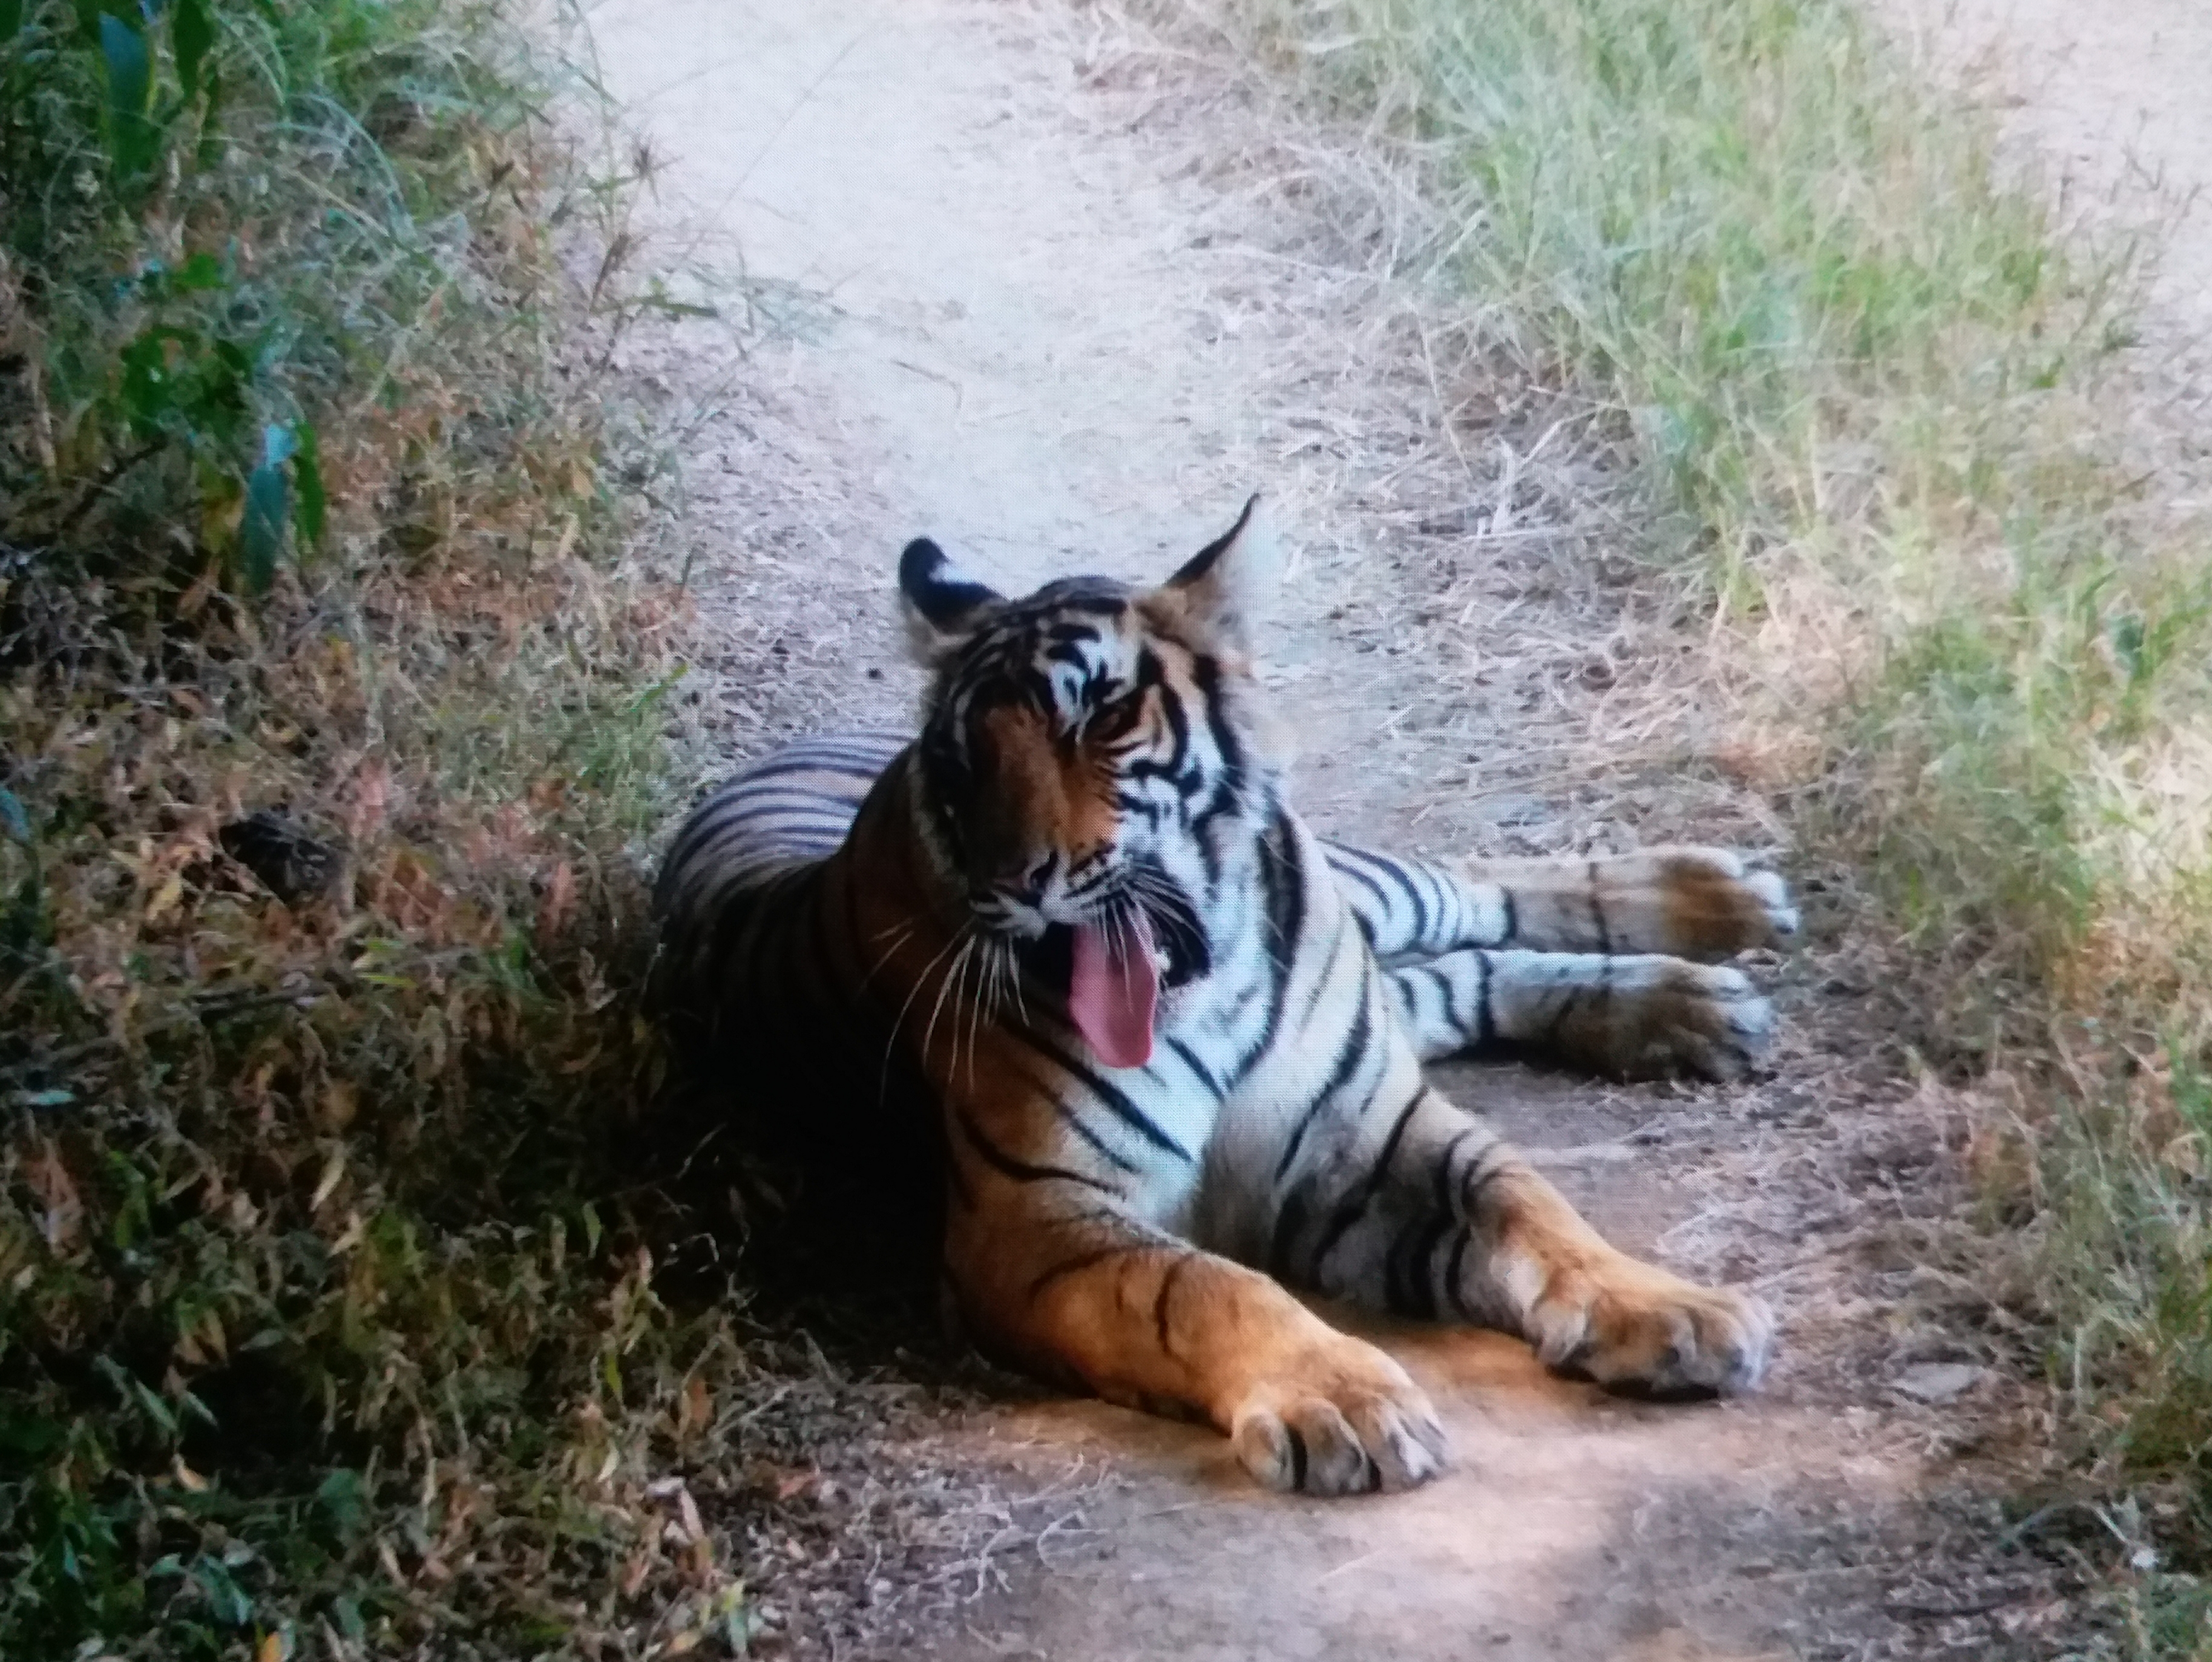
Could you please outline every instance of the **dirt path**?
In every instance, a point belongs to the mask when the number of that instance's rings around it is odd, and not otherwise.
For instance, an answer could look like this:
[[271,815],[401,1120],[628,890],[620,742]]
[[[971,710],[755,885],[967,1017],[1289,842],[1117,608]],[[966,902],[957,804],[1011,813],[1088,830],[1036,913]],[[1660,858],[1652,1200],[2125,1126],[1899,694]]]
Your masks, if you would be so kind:
[[[2071,213],[2094,222],[2146,232],[2158,252],[2148,295],[2153,313],[2142,356],[2178,405],[2177,416],[2200,423],[2212,397],[2212,14],[2199,0],[2131,0],[2122,7],[2083,6],[2070,0],[1871,0],[1870,9],[1936,67],[1996,105],[2007,137],[2048,175]],[[2201,440],[2191,450],[2200,463],[2206,452]]]
[[[1074,567],[1162,575],[1260,486],[1276,494],[1297,549],[1270,660],[1306,748],[1300,799],[1320,822],[1401,846],[1601,850],[1670,839],[1769,844],[1778,831],[1665,685],[1680,646],[1659,598],[1609,556],[1606,481],[1579,459],[1578,413],[1508,379],[1438,385],[1420,306],[1375,278],[1390,222],[1315,136],[1273,132],[1206,72],[1041,11],[931,0],[605,0],[591,14],[610,87],[653,136],[667,214],[702,233],[701,258],[744,266],[744,292],[771,324],[742,361],[704,325],[640,346],[635,366],[697,416],[687,459],[703,609],[720,645],[713,713],[745,748],[826,720],[902,719],[916,691],[890,630],[890,563],[905,537],[927,530],[1014,589]],[[983,1597],[925,1642],[943,1657],[1120,1659],[1849,1657],[2021,1649],[2067,1615],[2042,1567],[2001,1558],[1966,1450],[2002,1443],[2027,1403],[2002,1325],[1923,1250],[1955,1207],[1959,1104],[1905,1081],[1887,1044],[1878,978],[1839,928],[1848,883],[1814,879],[1816,953],[1760,967],[1791,1024],[1777,1079],[1738,1091],[1612,1089],[1501,1070],[1448,1069],[1446,1088],[1505,1121],[1617,1240],[1695,1273],[1758,1285],[1784,1312],[1784,1356],[1769,1390],[1747,1404],[1638,1406],[1547,1378],[1522,1346],[1485,1334],[1395,1335],[1389,1341],[1439,1398],[1457,1443],[1457,1471],[1416,1495],[1325,1505],[1255,1494],[1212,1434],[1079,1402],[1012,1404],[947,1431],[949,1455],[1067,1498],[975,1574]]]

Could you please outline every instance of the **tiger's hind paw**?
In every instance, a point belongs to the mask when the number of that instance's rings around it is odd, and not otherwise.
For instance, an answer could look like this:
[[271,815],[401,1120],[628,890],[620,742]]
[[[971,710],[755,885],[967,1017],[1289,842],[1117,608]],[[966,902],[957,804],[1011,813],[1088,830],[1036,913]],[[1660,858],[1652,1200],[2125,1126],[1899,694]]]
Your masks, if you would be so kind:
[[1802,920],[1784,879],[1774,871],[1755,868],[1743,855],[1729,850],[1704,847],[1668,847],[1600,864],[1601,883],[1632,892],[1642,888],[1641,905],[1626,896],[1613,902],[1625,912],[1650,918],[1650,940],[1640,943],[1644,949],[1702,959],[1721,959],[1748,949],[1779,946],[1797,935]]
[[1447,1436],[1426,1397],[1398,1364],[1370,1345],[1347,1338],[1310,1367],[1295,1368],[1284,1379],[1261,1381],[1234,1414],[1230,1435],[1238,1459],[1257,1481],[1272,1489],[1318,1495],[1337,1495],[1415,1488],[1443,1471],[1449,1459]]
[[1612,1002],[1598,1016],[1609,1025],[1605,1042],[1610,1071],[1626,1078],[1662,1077],[1682,1073],[1723,1083],[1741,1077],[1756,1070],[1773,1040],[1777,1022],[1772,1006],[1741,973],[1728,967],[1701,966],[1676,959],[1652,956],[1613,962]]

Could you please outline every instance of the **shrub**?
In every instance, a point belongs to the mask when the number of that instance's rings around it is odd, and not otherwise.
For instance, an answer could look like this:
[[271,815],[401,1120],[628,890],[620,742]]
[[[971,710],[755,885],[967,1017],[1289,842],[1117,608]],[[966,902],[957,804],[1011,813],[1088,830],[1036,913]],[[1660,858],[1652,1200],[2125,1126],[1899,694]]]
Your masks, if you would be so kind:
[[613,452],[579,286],[562,275],[618,181],[592,176],[547,121],[550,76],[500,5],[441,0],[11,0],[0,5],[0,1628],[10,1655],[281,1656],[315,1635],[337,1654],[386,1654],[435,1630],[443,1654],[581,1643],[653,1608],[667,1624],[742,1623],[735,1586],[703,1544],[678,1551],[644,1487],[648,1452],[696,1433],[711,1386],[744,1366],[726,1313],[672,1314],[624,1201],[615,1143],[659,1065],[632,998],[643,952],[632,848],[661,816],[669,597],[621,556],[632,526],[617,476],[653,464]]

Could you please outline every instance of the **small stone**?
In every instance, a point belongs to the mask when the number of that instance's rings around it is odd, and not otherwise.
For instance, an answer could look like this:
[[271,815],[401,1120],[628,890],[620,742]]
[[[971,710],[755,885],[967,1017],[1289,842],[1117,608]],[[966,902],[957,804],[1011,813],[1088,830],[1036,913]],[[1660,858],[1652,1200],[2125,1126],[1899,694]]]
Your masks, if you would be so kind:
[[1474,816],[1479,822],[1494,826],[1509,827],[1539,822],[1547,816],[1547,804],[1540,798],[1526,795],[1504,795],[1484,799],[1475,808]]
[[1939,1405],[1954,1401],[1978,1382],[1985,1370],[1973,1365],[1957,1363],[1928,1363],[1905,1369],[1892,1380],[1893,1389],[1924,1403]]

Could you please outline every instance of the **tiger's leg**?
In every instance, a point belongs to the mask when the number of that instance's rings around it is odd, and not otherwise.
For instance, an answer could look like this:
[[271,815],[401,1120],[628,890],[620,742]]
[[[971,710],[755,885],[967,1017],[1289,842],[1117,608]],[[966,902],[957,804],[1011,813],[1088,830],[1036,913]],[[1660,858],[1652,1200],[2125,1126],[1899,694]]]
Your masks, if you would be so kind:
[[1402,1026],[1423,1058],[1506,1047],[1595,1073],[1629,1079],[1686,1073],[1711,1079],[1738,1078],[1755,1065],[1772,1040],[1776,1022],[1771,1007],[1741,972],[1656,955],[1620,955],[1468,949],[1384,969]]
[[1783,879],[1729,850],[1664,846],[1624,856],[1594,858],[1437,861],[1389,856],[1330,843],[1327,853],[1339,886],[1380,957],[1427,956],[1470,947],[1618,955],[1665,954],[1714,960],[1750,947],[1776,944],[1796,933],[1799,919]]
[[1773,1319],[1759,1301],[1729,1289],[1701,1287],[1621,1253],[1604,1241],[1557,1190],[1482,1121],[1426,1087],[1398,1118],[1370,1112],[1315,1140],[1311,1156],[1279,1200],[1273,1264],[1287,1277],[1370,1307],[1414,1318],[1471,1322],[1526,1337],[1547,1364],[1613,1385],[1665,1392],[1747,1390],[1763,1374],[1773,1342]]
[[1036,1370],[1078,1376],[1105,1399],[1156,1411],[1169,1405],[1195,1410],[1230,1435],[1242,1465],[1268,1487],[1328,1495],[1414,1486],[1442,1471],[1447,1439],[1428,1400],[1399,1364],[1376,1348],[1330,1328],[1267,1277],[1196,1247],[1099,1202],[1097,1185],[1026,1168],[997,1174],[996,1194],[955,1196],[945,1265],[962,1316],[981,1341]]

